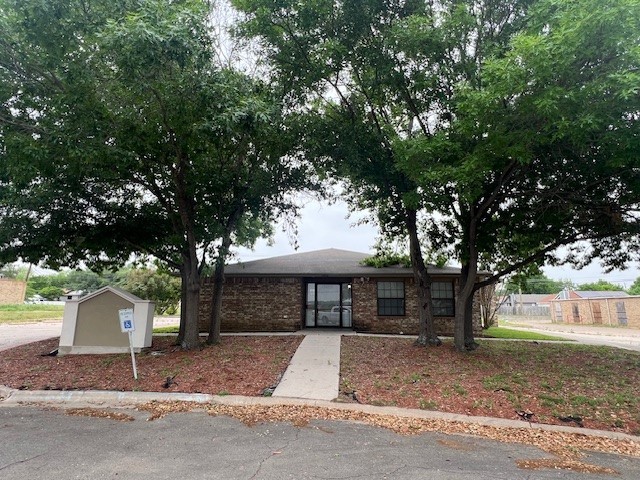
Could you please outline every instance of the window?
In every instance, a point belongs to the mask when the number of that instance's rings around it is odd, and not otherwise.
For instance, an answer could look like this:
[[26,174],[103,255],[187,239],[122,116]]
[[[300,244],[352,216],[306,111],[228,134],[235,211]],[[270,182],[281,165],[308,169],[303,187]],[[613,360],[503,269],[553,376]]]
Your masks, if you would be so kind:
[[454,316],[455,314],[454,301],[455,303],[454,297],[453,282],[432,282],[432,296],[433,312],[434,316]]
[[377,286],[378,308],[378,315],[385,316],[405,316],[405,305],[404,282],[378,282]]

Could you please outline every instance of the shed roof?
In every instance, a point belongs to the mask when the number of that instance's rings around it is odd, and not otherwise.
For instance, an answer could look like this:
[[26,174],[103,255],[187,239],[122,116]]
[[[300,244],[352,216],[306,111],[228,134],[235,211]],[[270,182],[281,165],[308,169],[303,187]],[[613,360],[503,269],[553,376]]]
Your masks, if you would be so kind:
[[141,299],[135,295],[118,287],[112,286],[105,286],[87,295],[76,300],[78,303],[82,303],[90,299],[109,291],[133,303],[144,303],[150,301]]
[[[225,276],[279,276],[312,277],[404,277],[413,275],[412,269],[401,266],[394,266],[378,268],[360,264],[364,259],[373,256],[370,254],[330,248],[332,249],[327,249],[281,256],[234,264],[225,267]],[[439,268],[429,265],[428,270],[431,275],[457,275],[461,272],[458,268],[450,267]]]

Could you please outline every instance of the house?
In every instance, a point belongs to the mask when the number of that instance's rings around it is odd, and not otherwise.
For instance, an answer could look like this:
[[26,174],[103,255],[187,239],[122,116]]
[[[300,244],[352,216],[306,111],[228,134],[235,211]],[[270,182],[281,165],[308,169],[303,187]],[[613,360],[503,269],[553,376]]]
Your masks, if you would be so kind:
[[[417,295],[411,268],[396,266],[378,268],[362,265],[363,260],[371,255],[363,253],[334,249],[326,249],[247,262],[227,266],[225,270],[225,282],[222,302],[221,331],[294,331],[306,328],[319,328],[328,327],[376,333],[417,334],[419,325]],[[436,328],[440,335],[452,335],[459,268],[428,266],[433,282],[432,291]],[[200,309],[200,328],[204,331],[208,329],[213,281],[210,277],[203,282]],[[479,308],[474,308],[474,326],[480,331]]]
[[549,316],[550,301],[555,296],[547,294],[522,294],[512,293],[498,299],[498,314],[503,315],[517,315],[540,316]]
[[69,291],[60,296],[58,300],[62,302],[81,299],[80,298],[86,293],[82,290],[78,290],[76,291]]
[[574,290],[564,289],[553,297],[552,300],[577,299],[612,298],[616,298],[627,297],[630,295],[623,291],[588,291]]
[[551,302],[552,318],[554,322],[632,327],[640,329],[640,296],[631,296],[622,291],[576,291],[555,299]]

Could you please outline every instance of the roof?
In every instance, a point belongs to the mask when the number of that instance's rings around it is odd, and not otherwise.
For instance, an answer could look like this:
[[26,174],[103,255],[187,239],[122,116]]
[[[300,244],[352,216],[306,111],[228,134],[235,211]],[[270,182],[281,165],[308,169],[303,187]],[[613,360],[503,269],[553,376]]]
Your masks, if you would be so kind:
[[[394,266],[378,268],[360,264],[364,259],[373,256],[370,254],[337,249],[334,248],[275,257],[225,266],[225,276],[267,276],[322,277],[403,277],[413,275],[412,269],[401,266]],[[459,268],[448,267],[440,268],[428,265],[428,272],[433,275],[458,275],[460,272]]]
[[79,303],[82,303],[103,293],[109,291],[133,303],[144,303],[150,301],[141,299],[135,295],[120,288],[113,286],[105,286],[75,301]]
[[505,303],[507,303],[512,298],[515,304],[548,304],[550,300],[548,294],[523,294],[513,293],[507,296]]
[[574,291],[580,298],[614,298],[627,297],[630,295],[623,291]]

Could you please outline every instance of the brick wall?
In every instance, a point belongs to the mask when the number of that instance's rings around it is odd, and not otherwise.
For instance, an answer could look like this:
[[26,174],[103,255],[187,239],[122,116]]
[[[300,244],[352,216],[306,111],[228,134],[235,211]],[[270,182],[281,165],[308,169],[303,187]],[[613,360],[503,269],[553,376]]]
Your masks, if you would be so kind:
[[[221,328],[222,332],[261,331],[294,331],[302,328],[304,284],[301,278],[249,278],[237,277],[226,279],[223,293],[222,320]],[[352,300],[353,326],[356,331],[376,333],[405,334],[417,334],[419,325],[417,295],[413,278],[395,279],[405,282],[405,308],[406,316],[378,316],[377,311],[377,279],[366,279],[356,278],[352,284]],[[200,331],[208,331],[212,288],[213,284],[211,279],[205,279],[201,290],[200,311]],[[453,317],[436,317],[435,322],[437,335],[453,335],[454,323]],[[474,332],[481,333],[479,302],[474,302]],[[435,277],[434,281],[447,281]]]
[[[418,305],[417,294],[415,284],[412,278],[405,278],[405,316],[378,316],[377,311],[377,279],[355,279],[352,286],[353,322],[355,330],[374,333],[412,334],[417,334],[419,328]],[[454,317],[436,317],[434,321],[437,335],[452,336],[454,331]],[[481,333],[479,302],[475,301],[473,313],[474,323],[474,333]],[[433,278],[434,281],[448,281],[448,279]],[[401,281],[404,279],[387,279],[391,281]],[[454,289],[458,288],[455,282]]]
[[25,301],[26,286],[26,282],[12,279],[0,278],[0,304],[21,304]]
[[[640,296],[629,296],[631,297],[613,298],[581,299],[555,300],[551,302],[551,314],[553,321],[557,322],[614,326],[623,326],[624,321],[622,317],[622,311],[626,317],[626,326],[633,328],[640,328]],[[621,310],[617,304],[622,304],[625,310]]]
[[[302,309],[302,280],[298,278],[247,278],[226,278],[223,291],[221,332],[294,331],[301,329]],[[208,331],[213,281],[208,278],[203,283],[201,292],[199,316],[200,331]]]

